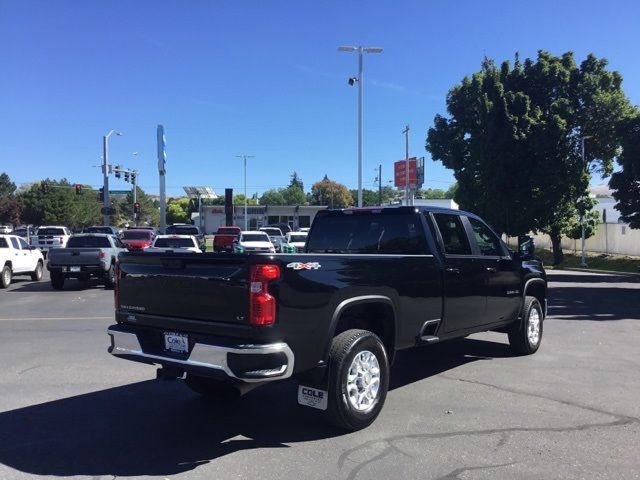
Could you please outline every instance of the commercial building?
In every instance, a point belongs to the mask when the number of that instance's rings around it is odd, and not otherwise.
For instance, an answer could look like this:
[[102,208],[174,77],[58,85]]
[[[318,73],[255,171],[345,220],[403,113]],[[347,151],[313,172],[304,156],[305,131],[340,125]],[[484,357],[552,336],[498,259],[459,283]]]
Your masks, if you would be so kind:
[[[306,227],[310,227],[318,211],[326,209],[326,206],[278,206],[260,205],[258,206],[247,206],[248,222],[248,229],[256,229],[267,225],[283,223],[288,225],[293,229]],[[225,226],[225,210],[224,206],[203,206],[202,209],[203,216],[201,225],[205,234],[212,234],[216,232],[219,226]],[[244,229],[245,224],[244,209],[244,205],[235,205],[233,215],[233,224]],[[196,225],[200,225],[197,215],[193,220]]]

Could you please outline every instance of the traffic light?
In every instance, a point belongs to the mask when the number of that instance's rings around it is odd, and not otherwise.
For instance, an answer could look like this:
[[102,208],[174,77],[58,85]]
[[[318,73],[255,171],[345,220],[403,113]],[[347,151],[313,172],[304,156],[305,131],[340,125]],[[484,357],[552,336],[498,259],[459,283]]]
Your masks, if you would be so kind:
[[121,177],[120,169],[120,165],[117,165],[114,171],[115,171],[115,178],[120,179]]
[[131,183],[135,185],[136,179],[136,172],[131,172]]
[[136,202],[135,202],[133,206],[135,215],[140,213],[140,203]]
[[98,198],[99,202],[104,202],[104,189],[102,186],[99,190]]
[[129,173],[130,172],[126,171],[124,173],[124,178],[125,182],[129,182]]
[[76,195],[81,195],[82,193],[82,185],[80,184],[75,184],[75,191]]
[[47,194],[49,190],[49,186],[48,183],[44,182],[42,182],[40,188],[41,186],[41,189],[42,193]]

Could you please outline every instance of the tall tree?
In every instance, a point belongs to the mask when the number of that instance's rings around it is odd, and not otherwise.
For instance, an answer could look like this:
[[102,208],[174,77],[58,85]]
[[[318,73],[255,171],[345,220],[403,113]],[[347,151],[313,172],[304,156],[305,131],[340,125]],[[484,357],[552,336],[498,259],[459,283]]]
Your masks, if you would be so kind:
[[0,176],[0,198],[12,196],[16,190],[16,185],[11,180],[8,174],[2,173]]
[[310,203],[314,205],[325,205],[334,208],[345,208],[354,204],[353,197],[349,191],[344,185],[329,179],[326,174],[322,180],[313,184],[311,191],[311,199]]
[[[480,70],[451,89],[447,97],[448,118],[438,115],[428,133],[426,147],[434,160],[441,160],[446,167],[453,169],[458,185],[455,197],[462,207],[479,213],[499,231],[518,236],[531,230],[550,234],[556,264],[562,261],[561,236],[569,231],[577,214],[576,203],[587,195],[591,169],[605,176],[610,174],[620,143],[616,125],[628,115],[631,107],[623,92],[621,74],[606,70],[607,61],[590,55],[577,67],[571,51],[558,57],[540,50],[536,60],[528,59],[521,63],[517,54],[513,67],[505,61],[498,68],[493,61],[485,58]],[[586,166],[582,161],[581,153],[582,137],[587,137]]]
[[272,189],[265,191],[262,195],[259,200],[260,205],[285,205],[286,203],[285,199],[282,193],[282,189]]
[[621,212],[623,220],[629,223],[631,228],[640,229],[640,110],[636,109],[634,114],[620,123],[619,130],[622,137],[622,152],[617,161],[623,169],[613,174],[609,186],[613,190],[612,195],[617,201],[616,208]]
[[298,188],[304,192],[304,187],[302,179],[298,176],[297,172],[294,171],[292,175],[291,176],[289,187],[294,187]]
[[14,196],[5,196],[0,198],[0,224],[10,224],[16,226],[21,223],[22,205],[19,199]]

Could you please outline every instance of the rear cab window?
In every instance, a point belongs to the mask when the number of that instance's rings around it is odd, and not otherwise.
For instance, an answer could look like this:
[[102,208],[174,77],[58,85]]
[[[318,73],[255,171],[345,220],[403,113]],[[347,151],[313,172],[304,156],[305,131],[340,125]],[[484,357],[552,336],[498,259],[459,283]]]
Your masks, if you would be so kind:
[[377,213],[366,211],[347,211],[340,214],[332,214],[316,217],[312,233],[307,240],[307,253],[314,253],[383,254],[426,254],[426,244],[421,220],[418,214],[413,213],[395,212]]
[[85,237],[71,237],[67,244],[67,248],[110,248],[111,245],[107,237],[89,236]]
[[432,213],[441,237],[445,255],[472,255],[472,251],[466,231],[459,215],[446,213]]

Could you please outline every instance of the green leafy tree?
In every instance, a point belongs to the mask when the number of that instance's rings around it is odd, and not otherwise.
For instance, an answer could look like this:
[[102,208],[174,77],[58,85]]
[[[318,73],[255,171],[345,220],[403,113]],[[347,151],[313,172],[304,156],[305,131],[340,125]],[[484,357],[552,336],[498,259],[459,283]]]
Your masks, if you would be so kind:
[[[379,194],[377,190],[363,189],[362,191],[363,203],[363,207],[370,207],[379,205]],[[351,189],[349,191],[353,199],[357,199],[358,191],[355,189]]]
[[458,189],[458,185],[459,184],[455,183],[449,187],[445,193],[445,197],[443,198],[450,199],[454,199],[455,201],[455,196]]
[[416,198],[423,199],[446,199],[446,192],[441,189],[435,189],[429,188],[427,189],[419,189],[416,193]]
[[[233,201],[235,206],[236,205],[244,205],[245,198],[244,194],[239,194],[235,195]],[[258,199],[255,195],[247,199],[247,204],[251,206],[254,205],[258,205]],[[224,203],[224,199],[222,203],[223,205]]]
[[[462,208],[476,212],[486,219],[499,231],[514,236],[533,230],[550,234],[554,253],[554,265],[563,261],[560,239],[571,227],[577,213],[576,202],[587,195],[591,169],[605,176],[610,174],[620,146],[620,139],[616,127],[622,119],[627,117],[631,107],[623,92],[621,74],[606,70],[607,61],[590,55],[577,67],[571,51],[558,57],[540,50],[536,60],[527,59],[522,64],[516,54],[514,66],[504,61],[499,68],[488,58],[483,61],[481,70],[452,88],[447,97],[448,119],[438,114],[428,133],[426,147],[434,160],[441,160],[446,167],[453,169],[458,185],[455,197]],[[591,137],[587,140],[586,169],[581,157],[581,137]]]
[[305,205],[307,202],[307,198],[304,192],[301,187],[295,186],[289,186],[281,191],[283,197],[286,205]]
[[12,196],[4,196],[0,198],[0,224],[10,224],[16,226],[20,224],[22,212],[22,205],[19,199]]
[[631,228],[640,229],[640,110],[636,109],[634,113],[629,118],[622,121],[618,127],[622,138],[622,152],[617,161],[623,169],[613,174],[609,184],[613,191],[612,195],[617,200],[616,208],[621,212],[623,220],[629,223]]
[[167,207],[166,214],[167,224],[182,223],[190,223],[190,198],[171,198],[167,203]]
[[334,208],[345,208],[354,204],[353,196],[345,186],[339,183],[329,179],[326,174],[323,179],[312,185],[310,203],[313,205],[325,205]]
[[294,187],[304,192],[304,187],[302,179],[298,176],[297,172],[294,171],[292,175],[291,176],[289,187]]
[[286,205],[286,201],[282,193],[282,189],[272,189],[265,191],[262,195],[259,200],[260,205]]
[[11,180],[8,174],[2,173],[0,176],[0,198],[8,197],[13,195],[16,190],[16,185]]
[[[90,186],[84,185],[81,195],[76,195],[74,185],[64,178],[60,180],[45,179],[40,183],[35,184],[29,189],[20,193],[19,198],[23,206],[23,220],[27,223],[37,225],[55,224],[62,225],[77,229],[92,225],[101,223],[102,219],[100,211],[101,206],[97,200],[97,191],[92,190]],[[41,189],[41,183],[48,185],[48,190],[45,194]]]

